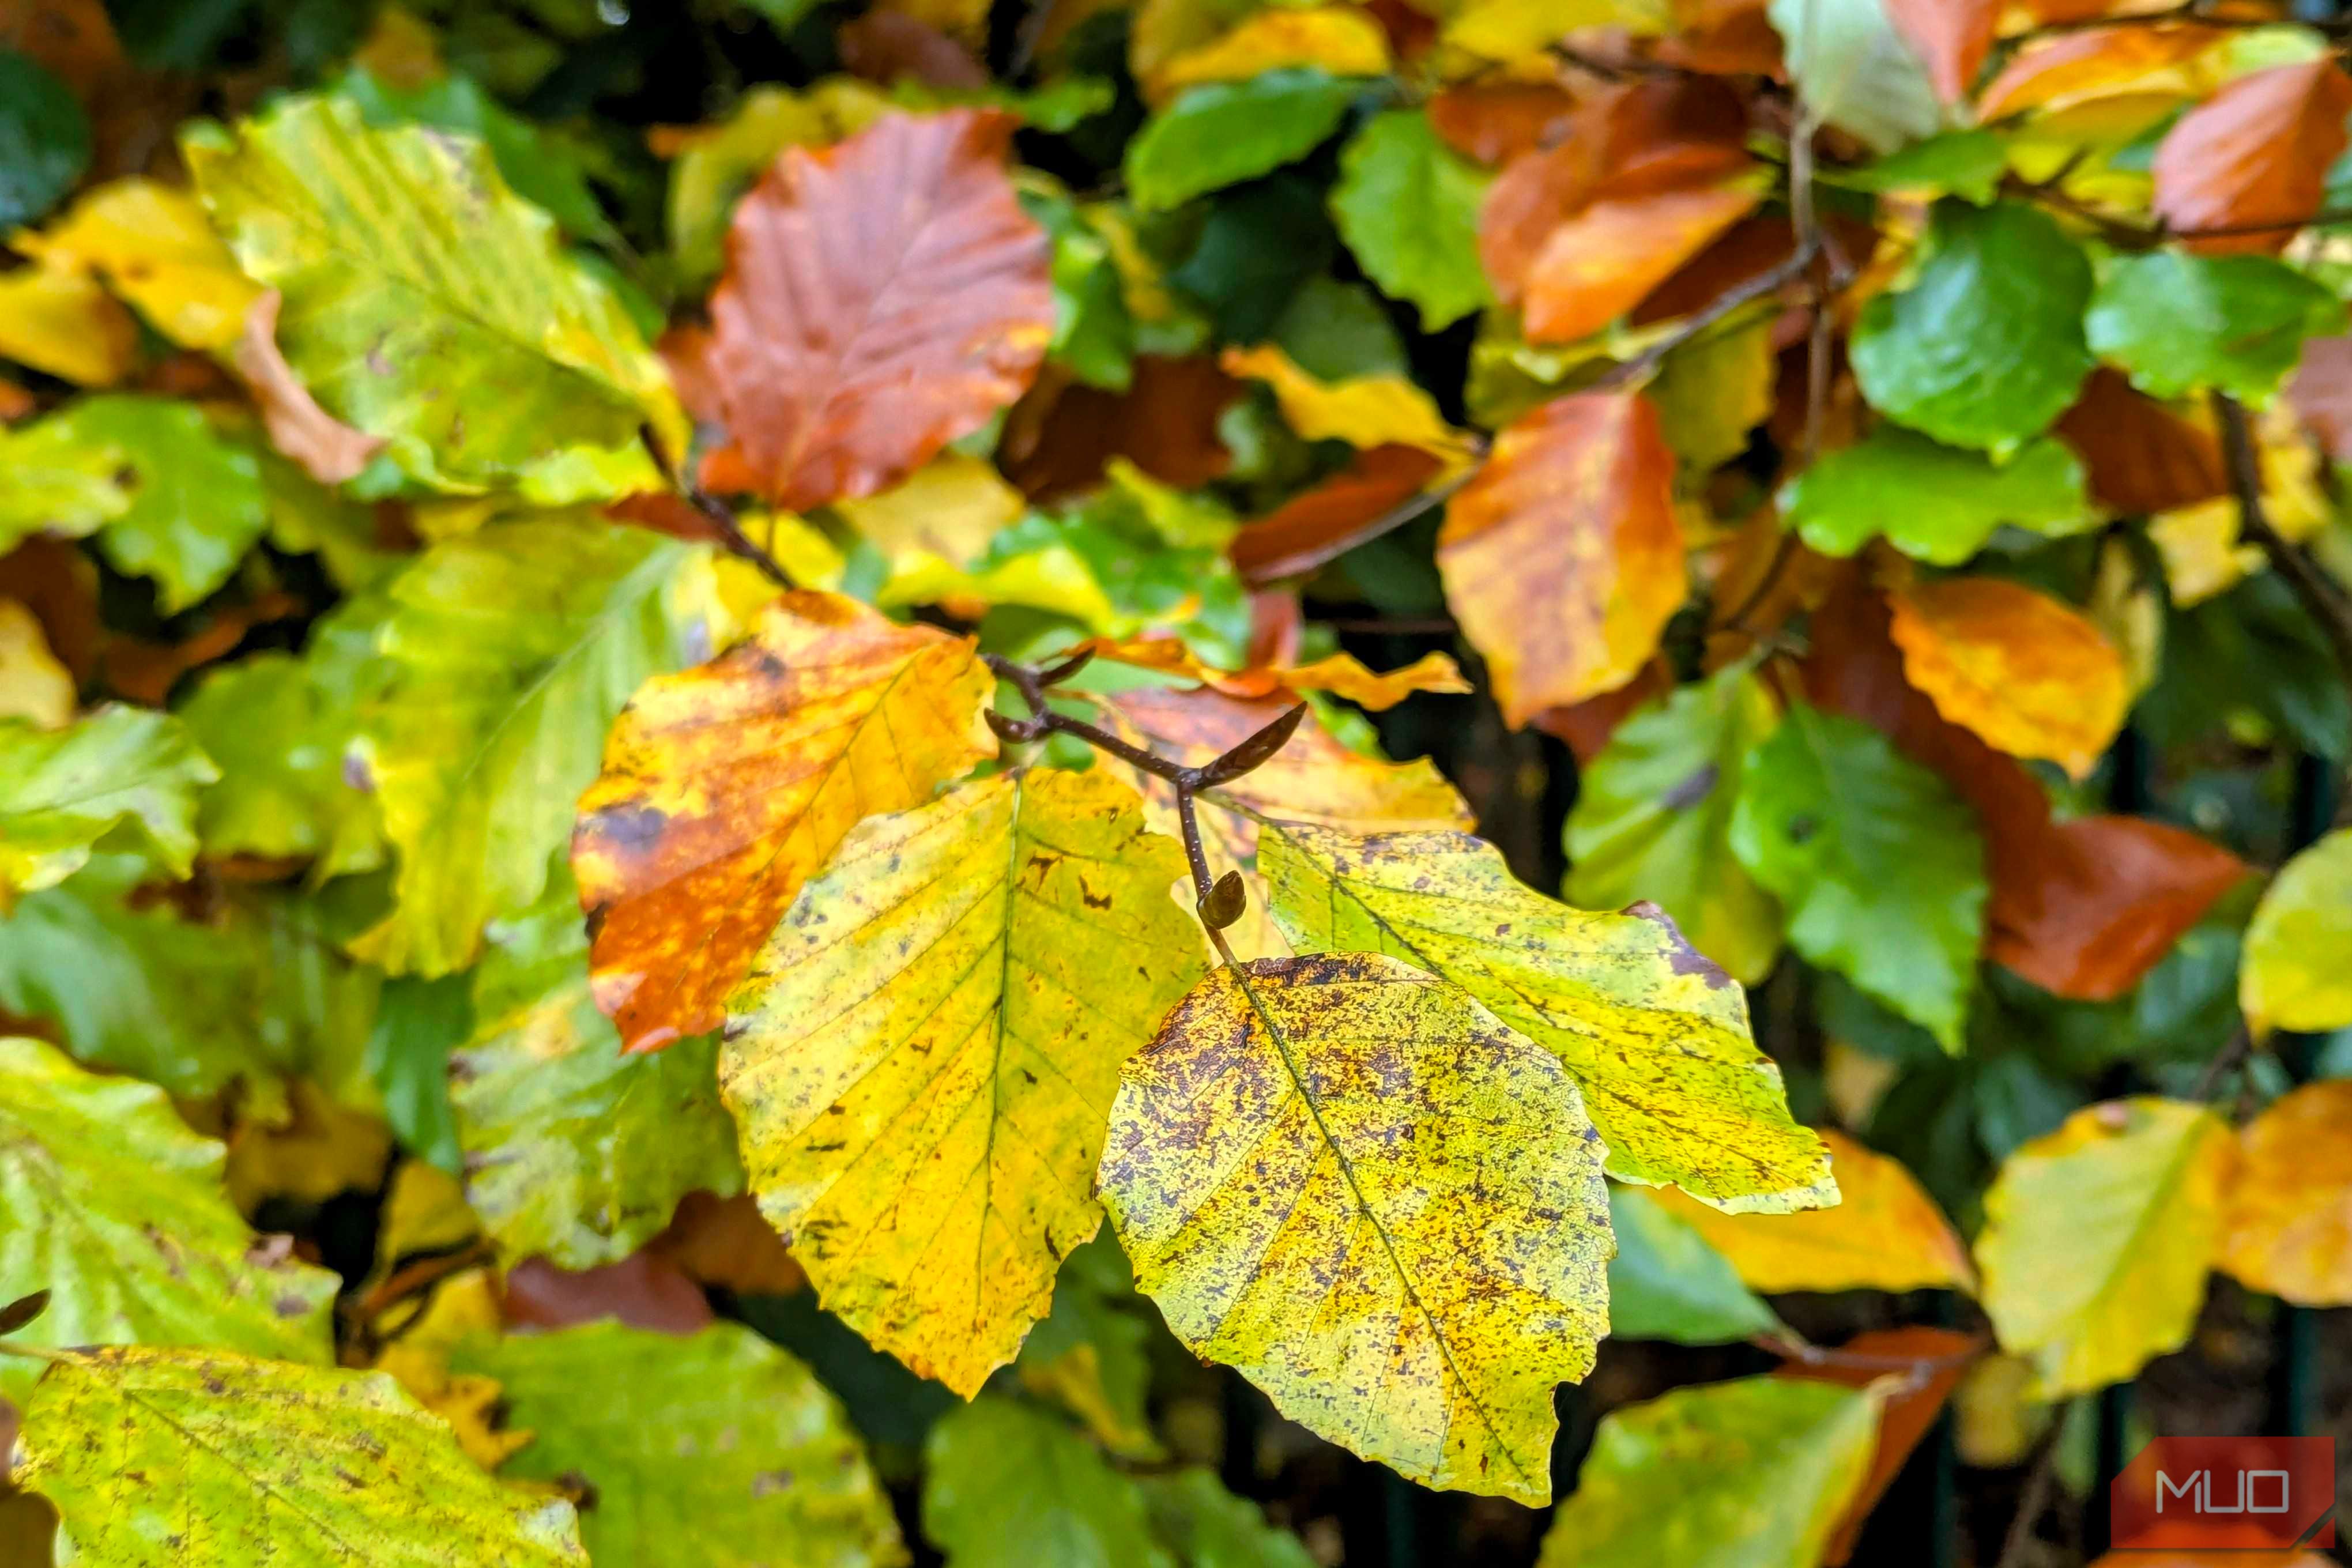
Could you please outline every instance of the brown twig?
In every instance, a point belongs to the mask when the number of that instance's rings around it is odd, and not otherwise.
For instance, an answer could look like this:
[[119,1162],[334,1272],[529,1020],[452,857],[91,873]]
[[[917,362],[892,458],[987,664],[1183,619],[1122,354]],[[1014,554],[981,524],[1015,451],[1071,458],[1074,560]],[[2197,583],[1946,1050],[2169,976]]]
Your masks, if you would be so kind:
[[2054,1477],[2054,1460],[2063,1422],[2054,1421],[2038,1447],[2017,1511],[2013,1516],[1994,1568],[2017,1568],[2022,1563],[2034,1527],[2047,1506],[2050,1489]]
[[1851,1351],[1816,1345],[1806,1341],[1769,1334],[1755,1335],[1750,1342],[1772,1353],[1808,1366],[1841,1366],[1858,1370],[1911,1373],[1922,1377],[1940,1370],[1973,1360],[1990,1347],[1981,1336],[1964,1348],[1935,1355],[1909,1356]]
[[2253,1047],[2251,1031],[2242,1022],[2202,1070],[2190,1097],[2198,1101],[2210,1101],[2215,1095],[2227,1073],[2251,1055]]
[[712,525],[730,552],[751,563],[777,585],[789,588],[795,584],[772,555],[745,533],[733,510],[696,483],[683,478],[662,447],[650,424],[640,426],[641,442],[656,469],[670,489],[690,503]]
[[2240,513],[2240,538],[2258,545],[2325,636],[2347,682],[2352,682],[2352,600],[2304,551],[2280,535],[2266,515],[2258,451],[2244,408],[2230,395],[2215,390],[2210,400],[2221,435],[2227,469]]

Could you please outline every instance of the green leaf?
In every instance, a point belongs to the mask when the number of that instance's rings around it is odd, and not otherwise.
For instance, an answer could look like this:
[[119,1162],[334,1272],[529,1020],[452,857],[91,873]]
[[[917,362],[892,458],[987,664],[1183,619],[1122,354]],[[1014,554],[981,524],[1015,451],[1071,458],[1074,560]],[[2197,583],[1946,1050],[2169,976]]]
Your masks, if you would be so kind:
[[284,295],[277,342],[295,372],[331,415],[386,441],[403,469],[441,488],[467,492],[540,479],[539,500],[601,499],[656,482],[637,444],[640,426],[650,421],[674,452],[684,447],[683,422],[664,371],[612,292],[562,256],[551,220],[509,191],[486,147],[468,136],[416,126],[371,130],[352,100],[333,96],[290,96],[231,132],[190,132],[184,150],[201,195],[246,270]]
[[1139,1483],[1156,1534],[1186,1568],[1313,1568],[1316,1561],[1297,1536],[1270,1525],[1256,1503],[1232,1494],[1209,1469],[1194,1467],[1169,1474],[1142,1477]]
[[502,523],[435,547],[390,585],[394,606],[378,638],[392,671],[362,717],[368,759],[389,837],[400,851],[396,911],[354,950],[392,973],[446,973],[472,962],[485,921],[530,909],[545,889],[550,858],[570,843],[574,801],[597,775],[605,733],[624,703],[646,678],[705,658],[726,627],[705,549],[576,516]]
[[[130,1345],[208,1346],[324,1365],[332,1361],[331,1305],[340,1279],[260,1242],[233,1207],[223,1186],[225,1147],[187,1130],[162,1089],[132,1079],[94,1075],[38,1040],[0,1038],[0,1300],[46,1289],[51,1295],[44,1313],[9,1336],[15,1342],[50,1346]],[[38,1363],[0,1354],[0,1395],[22,1403],[39,1370]]]
[[1765,1377],[1687,1387],[1603,1416],[1574,1494],[1559,1507],[1544,1543],[1538,1568],[1648,1568],[1669,1562],[1680,1568],[1814,1568],[1868,1473],[1878,1436],[1878,1401],[1870,1394],[1824,1382]]
[[1984,449],[2004,458],[2068,408],[2094,364],[2081,323],[2093,287],[2091,266],[2079,247],[2044,213],[2018,202],[2000,202],[1986,208],[1948,200],[1936,207],[1926,256],[1907,289],[1876,296],[1865,307],[1853,340],[1852,359],[1862,390],[1874,409],[1949,445]]
[[1610,1191],[1612,1223],[1618,1247],[1609,1268],[1611,1336],[1622,1340],[1661,1340],[1696,1345],[1738,1342],[1782,1329],[1779,1318],[1740,1279],[1735,1268],[1692,1227],[1638,1188],[1612,1185]]
[[1979,205],[1991,204],[2008,167],[2008,142],[1991,131],[1974,129],[1943,132],[1857,169],[1822,174],[1822,183],[1879,194],[1954,195]]
[[1759,317],[1744,326],[1708,334],[1670,351],[1645,393],[1658,412],[1662,432],[1685,473],[1702,476],[1748,450],[1752,430],[1771,416],[1780,364],[1771,340],[1771,321]]
[[[1166,281],[1201,304],[1218,334],[1231,342],[1254,342],[1272,333],[1292,298],[1327,270],[1339,252],[1339,238],[1322,203],[1319,186],[1297,171],[1287,171],[1217,195],[1190,251],[1166,272]],[[1192,318],[1180,313],[1176,331],[1189,331]],[[1139,328],[1139,340],[1150,334],[1149,328]]]
[[1105,237],[1087,221],[1079,206],[1063,190],[1040,179],[1024,184],[1018,192],[1024,210],[1047,231],[1053,242],[1052,272],[1055,321],[1048,353],[1086,384],[1124,392],[1131,383],[1135,331],[1126,301],[1121,276]]
[[2240,1002],[2249,1027],[2259,1039],[2275,1027],[2319,1033],[2352,1026],[2352,829],[2338,829],[2292,858],[2265,890],[2246,930],[2239,987]]
[[1859,443],[1824,457],[1789,483],[1782,494],[1784,515],[1811,548],[1826,554],[1849,557],[1882,532],[1902,553],[1937,565],[1957,565],[1973,557],[2002,525],[2014,526],[2053,536],[2091,527],[2097,516],[2087,499],[2083,462],[2070,448],[2053,438],[2035,437],[1998,465],[1979,452],[1948,447],[1892,424],[1881,424]]
[[927,1441],[921,1511],[924,1534],[945,1552],[950,1568],[1176,1568],[1175,1559],[1154,1539],[1142,1496],[1133,1481],[1113,1470],[1091,1445],[1050,1414],[999,1398],[983,1397],[948,1415],[934,1426]]
[[2200,256],[2165,250],[2115,258],[2091,301],[2084,324],[2091,349],[2125,370],[2137,388],[2165,400],[2215,388],[2253,406],[2265,405],[2294,369],[2306,338],[2336,334],[2346,329],[2347,308],[2319,283],[2275,258],[2260,255]]
[[304,657],[269,652],[211,670],[178,711],[193,738],[219,766],[222,776],[201,798],[198,832],[208,855],[315,858],[317,879],[372,869],[384,863],[380,808],[374,796],[354,788],[345,772],[345,752],[355,739],[365,671],[373,662],[341,658],[332,631],[321,626]]
[[364,67],[356,67],[332,84],[330,90],[354,102],[370,128],[383,129],[408,122],[466,133],[484,142],[507,184],[517,195],[546,210],[567,233],[583,238],[598,239],[611,235],[611,226],[588,184],[583,163],[548,131],[509,111],[468,77],[445,76],[423,85],[404,88],[383,82]]
[[86,864],[95,849],[137,851],[175,874],[185,875],[198,845],[194,824],[197,791],[220,776],[179,720],[156,711],[110,704],[84,715],[64,730],[45,731],[19,719],[0,719],[0,911],[19,894],[53,887]]
[[1311,68],[1282,68],[1237,82],[1219,82],[1192,88],[1150,122],[1129,146],[1124,164],[1129,195],[1139,209],[1148,212],[1175,207],[1197,196],[1266,174],[1305,156],[1335,132],[1363,84]]
[[1827,1157],[1818,1139],[1789,1119],[1778,1068],[1754,1047],[1740,988],[1692,950],[1665,919],[1574,910],[1516,883],[1494,847],[1459,832],[1408,832],[1360,837],[1304,824],[1265,821],[1260,828],[1260,860],[1276,924],[1298,951],[1385,952],[1454,983],[1567,1066],[1608,1149],[1611,1173],[1644,1184],[1672,1183],[1727,1211],[1784,1212],[1830,1199]]
[[1341,176],[1329,199],[1339,230],[1365,271],[1387,295],[1416,305],[1425,331],[1435,331],[1486,306],[1493,297],[1476,252],[1478,214],[1489,178],[1438,139],[1423,111],[1400,110],[1375,116],[1350,140],[1341,154]]
[[83,538],[131,508],[132,490],[122,479],[123,456],[119,450],[86,436],[76,416],[78,410],[100,399],[90,399],[11,429],[0,428],[0,551],[38,532]]
[[90,157],[90,126],[73,91],[37,61],[11,48],[0,48],[0,229],[12,228],[40,217],[78,183]]
[[1769,0],[1768,15],[1783,40],[1788,68],[1805,106],[1816,121],[1844,130],[1882,155],[1936,133],[1943,123],[1943,110],[1925,68],[1878,0]]
[[1878,731],[1799,701],[1791,704],[1778,731],[1748,756],[1728,838],[1736,858],[1788,910],[1790,943],[1809,961],[1837,971],[1902,1016],[1926,1026],[1948,1051],[1958,1052],[1979,944],[1987,890],[1984,848],[1973,814],[1936,774],[1903,755]]
[[1110,1233],[1103,1231],[1068,1254],[1055,1279],[1052,1312],[1039,1321],[1022,1343],[1017,1367],[1025,1388],[1053,1398],[1085,1423],[1097,1442],[1120,1458],[1146,1460],[1164,1458],[1164,1451],[1149,1424],[1150,1310],[1135,1291],[1129,1266]]
[[1618,909],[1644,899],[1664,908],[1694,946],[1744,984],[1754,984],[1768,972],[1780,946],[1779,906],[1728,857],[1728,827],[1744,759],[1778,724],[1778,710],[1750,667],[1737,664],[1638,710],[1616,728],[1604,750],[1580,773],[1577,798],[1564,828],[1570,865],[1563,895],[1582,909]]
[[1316,380],[1331,384],[1361,376],[1390,375],[1412,378],[1403,343],[1377,296],[1362,284],[1320,276],[1307,279],[1292,296],[1271,329],[1275,344]]
[[1242,1371],[1291,1419],[1422,1484],[1540,1503],[1549,1499],[1554,1386],[1586,1374],[1606,1322],[1607,1213],[1600,1141],[1559,1059],[1499,1022],[1462,988],[1381,954],[1357,952],[1222,965],[1170,1012],[1157,1037],[1123,1068],[1097,1182],[1143,1289],[1189,1350]]
[[43,1377],[25,1409],[16,1482],[47,1498],[60,1513],[59,1558],[100,1568],[169,1563],[200,1568],[274,1561],[290,1563],[368,1563],[377,1568],[439,1568],[458,1563],[513,1568],[586,1564],[570,1502],[503,1486],[466,1456],[445,1420],[420,1406],[387,1373],[296,1366],[213,1351],[131,1349],[67,1352]]
[[552,1331],[461,1342],[450,1357],[451,1371],[497,1379],[511,1430],[530,1430],[536,1436],[500,1468],[503,1477],[593,1487],[595,1502],[581,1515],[582,1538],[594,1561],[618,1564],[659,1563],[672,1568],[730,1568],[779,1560],[842,1568],[877,1568],[907,1561],[888,1502],[837,1402],[803,1363],[738,1323],[718,1321],[685,1338],[609,1321]]
[[388,978],[381,987],[375,1023],[367,1041],[366,1068],[383,1096],[384,1119],[404,1148],[454,1177],[463,1174],[462,1155],[447,1080],[451,1053],[474,1037],[471,973],[426,979],[406,976]]
[[469,1201],[489,1233],[512,1255],[544,1253],[563,1268],[583,1268],[619,1260],[667,1226],[679,1198],[699,1188],[727,1196],[744,1188],[733,1127],[719,1102],[714,1075],[717,1042],[702,1036],[654,1053],[622,1055],[618,1034],[590,995],[587,940],[569,874],[555,876],[540,907],[492,927],[490,950],[476,972],[473,998],[474,1036],[449,1061],[451,1097]]

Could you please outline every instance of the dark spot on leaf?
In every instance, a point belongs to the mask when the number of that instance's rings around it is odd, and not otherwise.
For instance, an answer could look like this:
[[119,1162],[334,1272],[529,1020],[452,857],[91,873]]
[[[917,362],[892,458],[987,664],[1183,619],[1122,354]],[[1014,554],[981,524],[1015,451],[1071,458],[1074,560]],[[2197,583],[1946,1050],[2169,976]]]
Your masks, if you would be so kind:
[[752,1494],[755,1499],[763,1498],[787,1490],[793,1484],[795,1478],[790,1470],[778,1469],[756,1473],[752,1484]]
[[591,1511],[597,1507],[601,1495],[598,1488],[582,1472],[572,1469],[559,1473],[553,1483],[571,1498],[576,1510],[582,1512]]
[[621,851],[634,853],[647,849],[656,845],[670,821],[667,814],[653,805],[638,805],[612,808],[595,815],[590,831]]
[[1677,784],[1662,797],[1660,804],[1668,810],[1682,811],[1693,808],[1711,793],[1719,778],[1719,770],[1717,764],[1711,762],[1703,765]]

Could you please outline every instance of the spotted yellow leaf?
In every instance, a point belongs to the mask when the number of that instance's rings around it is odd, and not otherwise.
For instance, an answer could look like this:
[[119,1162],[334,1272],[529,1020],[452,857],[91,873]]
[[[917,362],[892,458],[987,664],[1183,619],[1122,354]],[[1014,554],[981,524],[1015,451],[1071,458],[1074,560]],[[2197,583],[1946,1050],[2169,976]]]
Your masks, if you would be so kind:
[[1237,1368],[1307,1428],[1423,1484],[1541,1503],[1549,1500],[1554,1385],[1584,1376],[1607,1322],[1606,1265],[1612,1249],[1601,1142],[1559,1059],[1505,1025],[1459,987],[1376,952],[1263,960],[1218,969],[1188,994],[1122,1073],[1099,1173],[1099,1188],[1142,1288],[1189,1349]]
[[1097,1231],[1101,1212],[1088,1188],[1119,1066],[1201,971],[1202,942],[1169,889],[1185,871],[1181,847],[1146,826],[1140,799],[1108,773],[1038,770],[972,782],[927,805],[866,820],[845,839],[824,875],[808,883],[732,999],[719,1068],[721,1093],[736,1119],[751,1189],[831,1310],[876,1344],[968,1396],[1015,1353],[1029,1327],[1046,1312],[1059,1260]]

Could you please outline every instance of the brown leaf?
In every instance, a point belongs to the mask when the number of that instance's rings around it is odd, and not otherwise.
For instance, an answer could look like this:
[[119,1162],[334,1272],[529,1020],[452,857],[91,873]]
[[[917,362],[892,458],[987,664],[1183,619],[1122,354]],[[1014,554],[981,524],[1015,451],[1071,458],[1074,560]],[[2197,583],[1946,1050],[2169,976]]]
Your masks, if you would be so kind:
[[885,86],[907,78],[934,88],[953,90],[984,89],[989,84],[986,72],[967,47],[914,16],[887,9],[876,9],[841,25],[835,34],[843,65],[851,74]]
[[1212,355],[1180,359],[1138,354],[1129,390],[1118,394],[1076,384],[1052,367],[1007,416],[997,457],[1007,479],[1034,500],[1050,501],[1099,486],[1110,458],[1123,457],[1156,480],[1181,489],[1193,489],[1226,473],[1232,459],[1218,433],[1219,417],[1242,393],[1242,384],[1225,373]]
[[2347,145],[2346,116],[2352,113],[2352,78],[2326,56],[2298,64],[2275,67],[2235,79],[2178,121],[2158,146],[2153,163],[2155,212],[2177,233],[2273,224],[2278,226],[2188,239],[2189,248],[2204,253],[2277,252],[2322,205],[2328,169]]
[[1782,1378],[1832,1383],[1853,1388],[1864,1388],[1891,1376],[1885,1358],[1913,1358],[1923,1364],[1917,1378],[1898,1384],[1881,1404],[1877,1441],[1870,1473],[1849,1504],[1844,1519],[1821,1559],[1830,1568],[1838,1568],[1851,1558],[1865,1521],[1986,1343],[1979,1336],[1933,1327],[1914,1325],[1862,1333],[1840,1347],[1842,1352],[1864,1360],[1864,1363],[1790,1360],[1773,1373]]
[[2336,462],[2352,462],[2352,334],[2306,341],[2303,359],[2286,388],[2287,398],[2308,428],[2318,437],[2328,456]]
[[2056,423],[2055,433],[2084,459],[2092,500],[2124,516],[2146,516],[2186,507],[2228,494],[2228,479],[2218,441],[2211,432],[2172,413],[2160,403],[2134,389],[2121,373],[2103,365],[2092,373],[2074,405]]
[[747,1193],[722,1199],[706,1192],[694,1192],[680,1200],[669,1226],[645,1248],[674,1265],[688,1278],[707,1287],[723,1288],[742,1295],[783,1295],[796,1292],[807,1284],[806,1276],[759,1208],[756,1199]]
[[1682,533],[1673,505],[1674,457],[1664,441],[1654,407],[1638,392],[1588,392],[1555,398],[1502,431],[1486,465],[1450,504],[1436,551],[1449,604],[1465,634],[1487,659],[1496,693],[1507,722],[1521,724],[1544,709],[1570,704],[1625,683],[1654,652],[1661,631],[1687,594]]
[[1228,555],[1246,581],[1255,584],[1307,573],[1345,552],[1356,542],[1360,531],[1423,490],[1444,468],[1441,459],[1417,447],[1391,443],[1360,452],[1346,468],[1292,498],[1276,510],[1244,526],[1228,544]]
[[556,1329],[613,1318],[635,1327],[682,1335],[694,1333],[715,1320],[704,1291],[673,1262],[648,1247],[615,1263],[581,1271],[565,1270],[537,1256],[524,1259],[509,1271],[504,1284],[503,1312],[506,1324],[511,1328]]
[[383,438],[368,436],[334,418],[318,404],[284,359],[273,339],[283,296],[273,289],[257,298],[247,311],[244,330],[235,348],[235,368],[257,405],[272,445],[324,485],[337,485],[356,476],[383,446]]
[[1730,163],[1731,174],[1723,183],[1673,189],[1627,199],[1597,201],[1554,229],[1522,279],[1523,331],[1528,342],[1539,343],[1572,342],[1589,335],[1632,309],[1685,263],[1696,258],[1756,205],[1762,193],[1744,166]]
[[2035,109],[2053,109],[2118,93],[2193,60],[2231,37],[2227,30],[2194,25],[2154,25],[2137,22],[2063,35],[2024,47],[1978,96],[1978,116],[1984,123]]
[[98,573],[88,555],[69,541],[44,535],[26,539],[0,558],[0,595],[17,601],[33,613],[52,652],[79,683],[87,683],[96,676],[110,634],[100,620]]
[[1429,652],[1406,667],[1374,673],[1352,655],[1340,651],[1301,665],[1283,663],[1227,671],[1203,662],[1181,638],[1159,637],[1120,640],[1097,637],[1084,646],[1097,658],[1182,676],[1231,696],[1251,700],[1318,689],[1379,712],[1418,692],[1465,694],[1471,690],[1449,655]]
[[1491,166],[1553,144],[1568,132],[1578,100],[1561,88],[1545,83],[1504,81],[1490,83],[1470,83],[1446,88],[1431,97],[1427,108],[1428,122],[1438,136],[1466,157]]
[[1015,121],[998,110],[956,110],[925,117],[890,113],[859,134],[825,150],[790,147],[735,211],[726,271],[709,302],[713,333],[704,360],[723,404],[734,456],[771,501],[793,510],[886,489],[1016,400],[1033,383],[1054,326],[1047,237],[1021,209],[1002,163]]
[[1958,102],[1974,82],[1992,47],[2003,0],[1885,0],[1885,10],[1900,33],[1924,62],[1938,97],[1947,104]]
[[1607,745],[1616,728],[1636,710],[1672,692],[1675,683],[1671,668],[1664,658],[1653,658],[1626,684],[1571,705],[1548,709],[1533,716],[1532,725],[1568,745],[1580,766],[1589,765]]
[[1675,9],[1684,23],[1680,33],[1655,41],[1651,55],[1658,63],[1716,76],[1752,76],[1779,81],[1786,79],[1783,43],[1762,0],[1677,0]]
[[862,816],[913,806],[994,750],[977,717],[992,683],[970,643],[923,626],[899,626],[856,602],[823,593],[792,592],[763,610],[752,637],[708,664],[646,682],[613,726],[599,778],[581,797],[572,859],[593,929],[593,994],[632,1051],[655,1049],[719,1026],[724,1002],[802,886]]
[[224,606],[213,612],[204,629],[177,643],[155,642],[121,634],[106,634],[98,658],[104,683],[122,696],[147,706],[163,706],[180,677],[236,649],[254,626],[306,616],[309,607],[290,595],[270,589],[246,605]]
[[86,100],[110,78],[127,68],[122,51],[101,0],[9,0],[0,6],[0,46],[26,55],[62,79],[78,96]]

